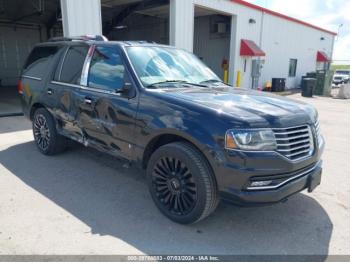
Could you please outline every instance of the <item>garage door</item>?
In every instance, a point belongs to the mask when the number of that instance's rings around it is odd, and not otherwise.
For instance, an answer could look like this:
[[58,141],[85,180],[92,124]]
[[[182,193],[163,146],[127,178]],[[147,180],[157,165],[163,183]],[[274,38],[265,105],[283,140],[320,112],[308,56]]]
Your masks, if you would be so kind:
[[20,71],[25,60],[31,49],[36,43],[40,42],[40,33],[38,28],[21,28],[17,27],[15,30],[13,27],[0,26],[0,73],[1,85],[5,86],[9,86],[16,85]]

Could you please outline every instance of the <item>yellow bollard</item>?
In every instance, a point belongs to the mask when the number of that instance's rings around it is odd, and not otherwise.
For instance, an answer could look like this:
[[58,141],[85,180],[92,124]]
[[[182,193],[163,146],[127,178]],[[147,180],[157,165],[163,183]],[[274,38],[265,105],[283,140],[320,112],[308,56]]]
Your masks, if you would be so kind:
[[229,64],[228,60],[224,58],[222,62],[222,65],[221,65],[224,72],[223,78],[224,82],[224,83],[228,84],[228,76]]
[[224,72],[224,83],[228,84],[228,69],[225,69]]
[[241,87],[241,71],[237,71],[236,88],[237,87]]

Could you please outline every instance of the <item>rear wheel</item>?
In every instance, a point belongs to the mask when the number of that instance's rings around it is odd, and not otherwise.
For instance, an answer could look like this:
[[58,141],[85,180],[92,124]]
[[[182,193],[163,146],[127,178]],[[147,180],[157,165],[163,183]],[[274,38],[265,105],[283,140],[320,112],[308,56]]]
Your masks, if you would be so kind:
[[35,111],[32,125],[34,137],[37,147],[42,154],[49,155],[53,155],[61,152],[65,149],[66,145],[66,139],[62,136],[57,133],[55,122],[51,114],[44,108],[40,108]]
[[186,224],[194,223],[203,219],[212,213],[216,208],[218,201],[216,185],[214,177],[210,168],[206,160],[194,147],[186,143],[179,142],[166,145],[158,149],[152,156],[148,165],[147,171],[148,181],[150,192],[155,203],[161,212],[166,216],[177,223]]

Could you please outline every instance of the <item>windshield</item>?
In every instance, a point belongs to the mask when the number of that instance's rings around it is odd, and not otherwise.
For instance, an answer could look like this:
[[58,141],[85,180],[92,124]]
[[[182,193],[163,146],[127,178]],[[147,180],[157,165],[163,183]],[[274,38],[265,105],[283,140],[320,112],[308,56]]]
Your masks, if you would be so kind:
[[150,87],[156,85],[165,83],[168,85],[171,83],[188,83],[198,85],[205,85],[212,82],[222,82],[204,63],[191,53],[181,50],[169,47],[148,47],[136,46],[134,47],[127,47],[127,52],[138,76],[145,87]]
[[350,71],[342,70],[337,70],[335,74],[342,75],[350,75]]

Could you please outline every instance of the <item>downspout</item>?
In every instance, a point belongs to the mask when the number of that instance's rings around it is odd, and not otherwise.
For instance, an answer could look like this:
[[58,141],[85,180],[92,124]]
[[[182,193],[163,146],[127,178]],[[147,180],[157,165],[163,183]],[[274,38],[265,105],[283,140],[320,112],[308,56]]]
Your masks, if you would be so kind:
[[332,44],[331,57],[331,64],[329,65],[329,69],[331,65],[333,62],[333,58],[334,60],[333,56],[334,54],[335,40],[335,36],[333,36]]
[[[263,37],[264,25],[265,13],[266,12],[262,11],[261,17],[260,34],[259,45],[261,49],[263,49],[262,45],[263,41]],[[259,64],[262,68],[262,64],[260,56],[259,59]],[[258,87],[259,85],[259,83],[261,79],[261,77],[260,75],[258,82]],[[263,87],[263,82],[262,85]]]
[[260,32],[259,45],[261,49],[262,47],[263,33],[264,25],[264,21],[265,13],[266,12],[262,11],[261,22],[260,28]]

